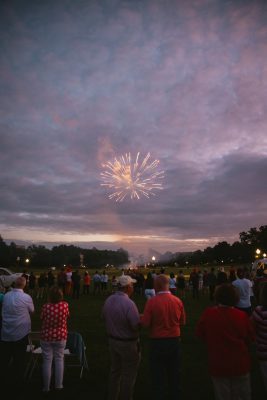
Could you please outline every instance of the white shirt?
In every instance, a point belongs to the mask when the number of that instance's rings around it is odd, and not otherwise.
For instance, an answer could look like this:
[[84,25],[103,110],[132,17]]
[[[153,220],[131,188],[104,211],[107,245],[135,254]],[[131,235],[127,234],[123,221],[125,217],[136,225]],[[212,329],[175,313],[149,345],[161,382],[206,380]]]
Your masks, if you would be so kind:
[[251,303],[250,298],[251,294],[252,282],[249,280],[245,278],[243,279],[238,279],[232,282],[233,286],[234,286],[238,289],[240,297],[240,299],[237,305],[237,307],[242,308],[247,308],[251,306]]
[[72,272],[66,272],[66,278],[67,282],[72,282]]
[[31,328],[31,320],[30,313],[34,312],[34,307],[33,303],[32,298],[21,289],[12,289],[11,291],[6,293],[3,300],[2,309],[2,341],[17,341],[23,338],[30,332]]
[[108,275],[106,274],[102,274],[100,278],[101,278],[101,282],[107,283],[108,281]]
[[176,278],[175,277],[173,278],[169,278],[169,287],[172,289],[176,289]]

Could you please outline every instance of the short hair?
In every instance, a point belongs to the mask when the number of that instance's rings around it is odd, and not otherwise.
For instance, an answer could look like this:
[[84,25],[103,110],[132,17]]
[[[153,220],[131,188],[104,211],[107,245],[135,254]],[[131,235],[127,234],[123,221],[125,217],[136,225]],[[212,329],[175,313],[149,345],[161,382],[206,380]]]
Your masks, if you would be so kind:
[[26,285],[27,282],[25,277],[21,276],[17,278],[14,284],[14,287],[20,289],[24,289]]
[[59,303],[63,298],[63,293],[61,289],[57,286],[52,286],[49,291],[49,293],[48,297],[51,303]]
[[160,274],[155,277],[154,283],[154,287],[156,291],[167,290],[169,289],[169,280],[168,276],[164,274]]
[[214,297],[217,304],[221,304],[227,306],[235,306],[238,302],[240,297],[238,291],[233,285],[226,283],[220,285],[216,288]]

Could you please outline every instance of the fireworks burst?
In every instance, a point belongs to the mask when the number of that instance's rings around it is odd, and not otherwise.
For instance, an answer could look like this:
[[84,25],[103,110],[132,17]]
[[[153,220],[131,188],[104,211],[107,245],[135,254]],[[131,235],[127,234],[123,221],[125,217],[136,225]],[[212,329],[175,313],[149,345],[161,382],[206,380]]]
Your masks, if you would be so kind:
[[161,181],[164,177],[164,171],[158,171],[159,160],[151,161],[150,154],[148,152],[142,161],[139,161],[140,152],[138,152],[135,159],[132,159],[131,153],[128,153],[104,164],[102,166],[105,170],[100,174],[103,181],[102,185],[113,191],[109,196],[110,199],[114,199],[118,202],[122,202],[126,197],[130,197],[132,200],[139,199],[143,196],[148,198],[152,195],[155,195],[154,190],[161,190],[163,189]]

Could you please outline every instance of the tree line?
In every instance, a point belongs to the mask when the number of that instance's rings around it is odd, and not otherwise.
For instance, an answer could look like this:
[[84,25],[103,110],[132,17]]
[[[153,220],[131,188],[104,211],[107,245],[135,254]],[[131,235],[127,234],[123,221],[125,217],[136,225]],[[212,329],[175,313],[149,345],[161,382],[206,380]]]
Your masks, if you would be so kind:
[[62,267],[65,265],[71,265],[74,267],[78,267],[84,265],[88,268],[104,268],[107,264],[115,266],[121,266],[129,263],[129,256],[127,251],[121,248],[115,251],[111,250],[98,250],[97,248],[85,249],[72,245],[64,245],[54,246],[51,250],[42,245],[31,245],[27,247],[17,245],[13,241],[9,245],[5,243],[0,234],[0,266],[5,267],[35,268]]
[[[0,266],[17,267],[27,267],[26,260],[29,259],[29,266],[36,268],[46,268],[50,266],[58,267],[69,264],[76,267],[82,264],[89,268],[102,268],[108,264],[115,266],[126,266],[129,262],[129,255],[127,251],[121,248],[117,250],[99,250],[95,247],[91,249],[85,249],[72,245],[59,245],[49,249],[42,245],[31,245],[27,247],[17,245],[13,242],[6,244],[0,234]],[[164,255],[157,260],[159,265],[177,265],[181,266],[186,265],[217,264],[241,264],[250,263],[255,260],[256,252],[256,248],[262,252],[257,256],[261,258],[264,253],[267,253],[267,225],[263,225],[258,228],[254,227],[239,234],[239,240],[230,245],[227,241],[218,242],[214,247],[208,247],[203,250],[199,250],[188,253],[168,253],[168,258]]]
[[[167,262],[163,262],[164,254],[162,258],[162,263],[160,259],[158,264],[169,264],[182,266],[189,265],[214,264],[246,264],[255,261],[256,257],[262,258],[264,253],[267,253],[267,225],[263,225],[258,228],[254,227],[249,229],[248,231],[244,231],[239,234],[239,240],[230,245],[227,241],[218,242],[214,247],[208,247],[203,250],[198,250],[191,253],[180,253],[172,254],[171,260]],[[260,254],[256,254],[256,249],[260,249]]]

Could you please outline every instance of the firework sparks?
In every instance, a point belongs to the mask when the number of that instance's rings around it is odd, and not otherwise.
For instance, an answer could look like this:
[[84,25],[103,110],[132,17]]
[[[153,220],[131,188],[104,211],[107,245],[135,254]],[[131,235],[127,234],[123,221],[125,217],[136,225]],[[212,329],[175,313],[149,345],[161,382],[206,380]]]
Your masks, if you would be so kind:
[[138,152],[134,160],[129,152],[117,158],[102,165],[104,171],[100,174],[103,181],[102,185],[113,191],[109,196],[109,198],[121,203],[128,196],[131,200],[139,199],[143,196],[147,198],[155,194],[154,191],[163,189],[161,181],[164,177],[164,171],[158,171],[159,160],[150,161],[152,160],[149,152],[142,161],[139,161],[140,153]]

